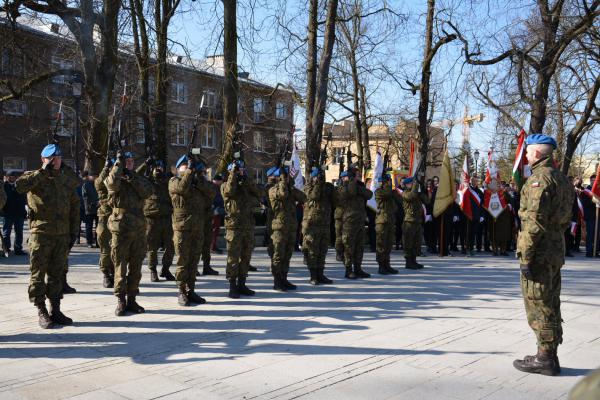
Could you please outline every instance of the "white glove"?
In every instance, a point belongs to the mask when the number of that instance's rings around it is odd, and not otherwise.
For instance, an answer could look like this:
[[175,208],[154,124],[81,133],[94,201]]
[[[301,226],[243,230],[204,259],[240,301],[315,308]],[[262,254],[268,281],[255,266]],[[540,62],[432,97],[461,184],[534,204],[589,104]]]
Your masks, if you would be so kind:
[[480,221],[480,223],[484,222],[484,217],[480,217],[479,223]]
[[425,220],[425,222],[431,222],[432,220],[432,216],[430,215],[426,215]]
[[459,217],[457,216],[453,216],[453,222],[455,223],[459,221]]

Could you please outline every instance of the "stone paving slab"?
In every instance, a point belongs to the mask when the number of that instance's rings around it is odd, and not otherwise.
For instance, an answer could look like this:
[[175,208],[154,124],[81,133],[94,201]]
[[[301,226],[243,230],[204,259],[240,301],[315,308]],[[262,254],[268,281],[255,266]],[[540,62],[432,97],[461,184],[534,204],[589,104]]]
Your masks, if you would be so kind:
[[[209,304],[187,308],[177,306],[175,285],[169,282],[151,283],[145,268],[139,301],[148,310],[145,314],[118,318],[114,316],[115,297],[101,286],[97,251],[76,245],[71,256],[69,281],[79,292],[63,299],[63,310],[76,321],[74,326],[45,331],[38,328],[35,308],[27,300],[28,267],[26,258],[0,259],[0,399],[117,399],[366,399],[511,399],[565,399],[570,388],[583,376],[600,365],[600,261],[577,257],[569,260],[563,271],[562,306],[565,336],[560,353],[563,375],[554,378],[522,374],[511,367],[513,359],[535,351],[535,337],[526,324],[515,259],[479,255],[475,257],[423,258],[427,268],[421,271],[400,270],[398,275],[354,281],[343,280],[343,268],[330,253],[327,274],[336,282],[330,286],[310,287],[300,254],[294,255],[290,277],[299,286],[298,291],[283,294],[272,291],[265,248],[256,249],[252,263],[260,268],[248,278],[249,286],[258,291],[256,298],[228,299],[224,272],[225,256],[214,256],[213,263],[222,276],[200,277],[196,288]],[[377,271],[373,253],[365,253],[365,270]],[[402,252],[393,252],[393,263],[401,267]]]

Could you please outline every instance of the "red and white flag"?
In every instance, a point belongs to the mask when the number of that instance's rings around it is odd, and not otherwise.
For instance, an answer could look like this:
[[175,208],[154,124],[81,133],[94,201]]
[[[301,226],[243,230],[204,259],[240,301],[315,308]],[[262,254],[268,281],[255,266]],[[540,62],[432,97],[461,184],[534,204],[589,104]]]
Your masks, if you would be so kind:
[[488,162],[486,172],[485,183],[489,184],[493,180],[500,181],[500,175],[499,171],[497,167],[496,159],[494,151],[490,148],[488,152]]
[[470,184],[470,177],[468,167],[468,156],[469,155],[465,154],[461,176],[461,182],[459,188],[457,192],[457,201],[461,209],[465,215],[469,220],[472,220],[473,214],[472,205],[480,206],[481,200],[478,194],[471,189]]
[[596,198],[600,199],[600,165],[599,165],[595,180],[592,186],[591,191],[592,195],[598,197]]
[[522,129],[519,134],[517,138],[518,140],[518,144],[515,156],[515,160],[513,166],[513,172],[512,170],[513,179],[519,190],[521,189],[526,179],[531,175],[531,171],[526,158],[525,153],[525,149],[526,147],[525,142],[526,132]]

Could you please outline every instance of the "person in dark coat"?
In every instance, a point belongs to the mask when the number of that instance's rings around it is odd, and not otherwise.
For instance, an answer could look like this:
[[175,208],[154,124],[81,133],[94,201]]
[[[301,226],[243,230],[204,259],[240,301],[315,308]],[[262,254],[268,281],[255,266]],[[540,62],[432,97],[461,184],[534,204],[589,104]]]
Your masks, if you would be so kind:
[[85,220],[84,218],[86,240],[88,247],[95,248],[97,247],[97,241],[95,236],[95,232],[98,222],[98,217],[97,212],[99,205],[99,197],[94,185],[95,176],[84,171],[84,182],[82,185],[82,197],[84,206]]
[[7,174],[7,180],[4,182],[3,189],[6,193],[7,201],[2,209],[4,216],[4,224],[2,230],[2,235],[4,239],[4,243],[7,249],[11,249],[11,237],[12,231],[14,228],[15,235],[14,246],[13,250],[15,255],[27,255],[23,250],[23,230],[25,218],[27,217],[26,206],[26,195],[16,192],[15,182],[20,174],[16,171],[12,171]]

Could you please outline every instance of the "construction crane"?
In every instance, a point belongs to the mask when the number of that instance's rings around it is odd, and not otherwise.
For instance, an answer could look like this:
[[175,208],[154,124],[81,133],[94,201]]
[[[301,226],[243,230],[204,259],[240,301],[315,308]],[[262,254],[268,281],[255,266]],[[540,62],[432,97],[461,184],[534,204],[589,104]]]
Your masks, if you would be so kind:
[[481,113],[469,115],[469,111],[467,106],[465,106],[464,111],[464,117],[453,120],[444,119],[444,120],[433,122],[430,126],[446,128],[451,128],[456,125],[462,124],[462,135],[463,143],[470,143],[470,130],[473,126],[475,122],[482,122],[485,114]]

